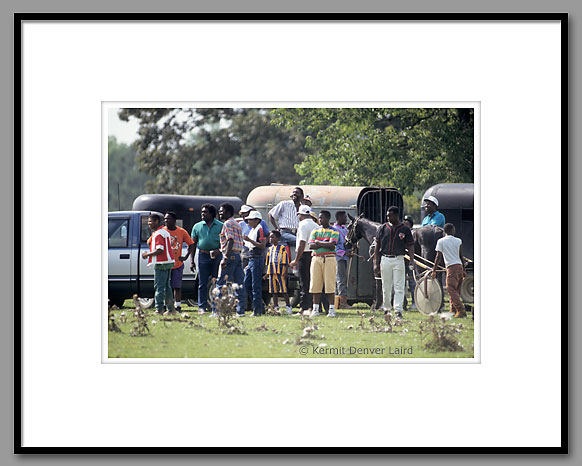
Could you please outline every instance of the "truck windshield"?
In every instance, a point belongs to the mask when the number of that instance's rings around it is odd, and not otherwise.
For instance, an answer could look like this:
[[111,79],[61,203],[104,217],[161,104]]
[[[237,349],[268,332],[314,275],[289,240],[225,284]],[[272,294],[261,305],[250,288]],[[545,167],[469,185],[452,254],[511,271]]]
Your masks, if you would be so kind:
[[128,241],[128,235],[129,219],[121,218],[108,218],[108,247],[127,247]]

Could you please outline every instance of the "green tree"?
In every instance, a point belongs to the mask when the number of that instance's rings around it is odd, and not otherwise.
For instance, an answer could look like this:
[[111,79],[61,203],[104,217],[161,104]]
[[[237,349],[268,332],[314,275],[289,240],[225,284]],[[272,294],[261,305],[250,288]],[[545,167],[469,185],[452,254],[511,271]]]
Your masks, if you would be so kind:
[[308,183],[342,185],[377,185],[398,187],[404,195],[411,195],[414,191],[423,190],[437,183],[452,182],[473,182],[474,136],[474,118],[472,109],[411,108],[313,108],[274,109],[272,123],[277,126],[293,130],[305,136],[306,146],[313,151],[296,168]]
[[134,199],[145,192],[145,184],[149,177],[148,175],[139,171],[136,161],[136,152],[134,148],[122,143],[118,143],[115,137],[110,136],[108,139],[108,211],[127,210],[131,210]]
[[305,138],[292,130],[270,124],[271,116],[270,109],[202,108],[176,109],[165,108],[161,109],[122,109],[119,114],[121,120],[127,120],[131,117],[137,118],[140,124],[138,140],[134,143],[140,168],[153,178],[146,184],[150,192],[201,195],[234,195],[244,199],[255,186],[273,183],[296,184],[301,178],[295,170],[295,164],[301,163],[310,150],[305,148]]

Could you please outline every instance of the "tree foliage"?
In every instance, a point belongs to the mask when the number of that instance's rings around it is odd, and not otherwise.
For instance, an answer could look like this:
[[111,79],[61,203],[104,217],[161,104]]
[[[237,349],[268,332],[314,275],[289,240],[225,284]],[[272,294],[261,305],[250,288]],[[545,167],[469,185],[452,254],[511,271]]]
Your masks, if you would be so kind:
[[415,191],[423,190],[437,183],[473,182],[474,139],[474,118],[472,109],[418,108],[288,108],[272,110],[273,124],[303,134],[306,139],[306,145],[312,152],[296,167],[307,183],[341,185],[370,185],[393,186],[399,188],[403,194],[411,194]]
[[108,140],[108,211],[126,210],[130,210],[136,197],[144,193],[145,184],[149,177],[146,173],[140,172],[136,163],[136,152],[134,148],[125,144],[117,142],[116,138],[110,136]]
[[132,116],[139,120],[138,140],[134,143],[140,168],[153,178],[146,184],[150,193],[168,193],[197,195],[235,195],[244,200],[254,187],[275,182],[293,184],[299,182],[299,176],[295,170],[294,165],[302,162],[306,153],[304,137],[286,127],[270,125],[271,115],[270,109],[204,108],[158,108],[154,109],[121,109],[119,115],[120,119],[127,121]]

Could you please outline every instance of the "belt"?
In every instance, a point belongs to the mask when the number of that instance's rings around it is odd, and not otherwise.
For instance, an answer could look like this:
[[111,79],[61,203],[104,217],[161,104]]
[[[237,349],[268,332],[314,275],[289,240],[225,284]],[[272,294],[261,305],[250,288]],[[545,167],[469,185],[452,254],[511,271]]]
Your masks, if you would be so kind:
[[281,228],[281,230],[286,232],[290,232],[294,234],[296,234],[297,230],[298,229],[288,228]]
[[404,255],[391,255],[383,254],[384,257],[393,258],[400,257]]
[[210,254],[211,251],[207,250],[205,250],[199,249],[199,252],[207,254]]

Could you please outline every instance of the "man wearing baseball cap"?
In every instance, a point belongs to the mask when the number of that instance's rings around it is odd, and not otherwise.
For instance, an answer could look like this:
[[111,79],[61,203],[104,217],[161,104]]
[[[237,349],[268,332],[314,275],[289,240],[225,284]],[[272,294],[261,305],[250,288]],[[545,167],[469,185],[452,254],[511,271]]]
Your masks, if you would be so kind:
[[247,216],[248,225],[252,228],[248,234],[243,236],[244,244],[248,248],[250,256],[248,264],[244,270],[244,285],[248,296],[252,296],[253,316],[258,316],[264,314],[264,304],[262,298],[262,287],[263,265],[264,264],[263,253],[266,247],[267,238],[260,224],[262,217],[258,211],[252,209]]
[[424,206],[426,210],[427,214],[424,218],[421,225],[423,226],[428,225],[435,225],[443,228],[445,224],[445,216],[437,210],[439,203],[437,198],[433,196],[429,196],[423,199],[425,205]]
[[[241,227],[242,232],[243,236],[249,234],[252,228],[249,225],[247,220],[249,215],[251,211],[256,211],[256,208],[250,205],[243,204],[239,210],[239,214],[242,219],[239,223]],[[245,245],[241,253],[242,265],[244,270],[248,264],[251,255],[248,247]],[[268,238],[269,233],[269,229],[265,221],[261,219],[260,225],[263,230],[264,235]]]
[[308,244],[312,231],[318,228],[318,224],[314,222],[311,216],[312,210],[308,205],[301,205],[297,214],[300,220],[296,238],[296,258],[289,264],[290,268],[294,268],[298,267],[300,291],[300,306],[303,312],[311,308],[313,303],[312,296],[309,292],[310,280],[311,254],[311,250]]

